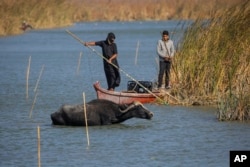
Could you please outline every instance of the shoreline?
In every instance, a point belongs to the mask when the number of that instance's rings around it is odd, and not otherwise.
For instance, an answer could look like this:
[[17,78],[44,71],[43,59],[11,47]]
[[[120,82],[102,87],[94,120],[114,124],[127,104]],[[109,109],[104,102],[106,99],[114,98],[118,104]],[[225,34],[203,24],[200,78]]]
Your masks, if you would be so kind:
[[100,0],[84,0],[80,1],[76,0],[44,0],[40,2],[33,0],[27,1],[23,0],[15,1],[3,0],[1,6],[2,10],[0,12],[0,36],[13,35],[22,33],[23,32],[19,29],[23,21],[25,21],[30,24],[36,29],[44,29],[68,26],[78,22],[112,21],[149,21],[172,20],[184,20],[191,19],[193,20],[199,18],[207,19],[211,17],[211,13],[218,12],[222,12],[226,9],[244,1],[245,0],[220,0],[220,3],[216,0],[207,1],[199,0],[194,1],[192,0],[186,0],[184,3],[183,0],[157,0],[157,2],[150,0],[138,0],[136,3],[132,0],[118,0],[114,1],[106,0],[98,1]]
[[195,21],[192,19],[179,19],[181,20],[175,19],[172,19],[168,20],[132,20],[116,21],[105,21],[107,20],[103,21],[82,21],[74,22],[69,25],[61,26],[48,27],[40,28],[33,27],[33,29],[28,29],[24,31],[20,31],[17,33],[5,35],[0,35],[0,39],[1,38],[12,36],[15,36],[23,34],[30,31],[41,30],[49,30],[65,28],[70,27],[75,25],[73,24],[82,23],[90,23],[107,22],[111,22],[109,23],[116,22],[120,23],[127,22],[159,22],[176,21],[186,21],[190,20],[191,21]]

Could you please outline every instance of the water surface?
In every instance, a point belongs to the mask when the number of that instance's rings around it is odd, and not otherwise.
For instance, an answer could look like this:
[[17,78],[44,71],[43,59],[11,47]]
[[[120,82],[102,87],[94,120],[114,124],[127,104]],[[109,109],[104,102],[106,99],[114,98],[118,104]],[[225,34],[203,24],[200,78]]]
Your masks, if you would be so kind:
[[[90,146],[87,146],[85,127],[64,127],[51,125],[50,114],[55,111],[63,104],[77,104],[83,101],[82,93],[85,92],[87,102],[97,97],[92,85],[98,79],[105,88],[106,82],[103,70],[102,61],[96,54],[84,47],[65,32],[65,28],[48,30],[33,30],[20,35],[0,38],[0,114],[1,118],[0,125],[0,166],[14,167],[19,166],[37,166],[37,125],[41,130],[41,160],[42,166],[115,166],[131,166],[138,167],[143,166],[168,167],[191,166],[216,166],[225,167],[229,166],[229,150],[249,150],[250,124],[235,122],[218,122],[216,118],[216,108],[210,107],[198,107],[164,106],[146,104],[146,107],[154,113],[153,120],[132,119],[118,125],[89,127]],[[177,21],[153,22],[115,22],[77,23],[73,26],[67,28],[82,39],[88,41],[105,39],[108,32],[113,31],[116,35],[119,55],[118,60],[121,68],[137,80],[155,81],[157,77],[156,52],[156,44],[162,30],[166,29],[172,32],[171,36],[177,48],[186,24]],[[29,57],[31,57],[31,63],[29,81],[29,98],[26,100],[26,73]],[[38,85],[36,102],[34,103],[35,94],[34,90],[43,65],[45,67]],[[117,90],[125,90],[128,79],[123,73],[121,86]],[[80,53],[82,53],[81,64],[79,73],[76,72]],[[135,64],[136,47],[139,41],[139,51],[137,64]],[[31,114],[32,103],[35,104]],[[94,47],[100,53],[100,48]]]

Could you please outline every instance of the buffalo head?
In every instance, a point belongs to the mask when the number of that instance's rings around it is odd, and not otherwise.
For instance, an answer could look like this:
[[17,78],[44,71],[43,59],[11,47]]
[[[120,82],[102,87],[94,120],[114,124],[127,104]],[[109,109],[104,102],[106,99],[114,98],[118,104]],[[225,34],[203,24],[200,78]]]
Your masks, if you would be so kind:
[[123,110],[121,110],[121,113],[123,113],[123,116],[126,115],[130,116],[131,118],[133,117],[147,119],[151,119],[153,117],[153,113],[148,110],[142,103],[136,101],[129,105]]

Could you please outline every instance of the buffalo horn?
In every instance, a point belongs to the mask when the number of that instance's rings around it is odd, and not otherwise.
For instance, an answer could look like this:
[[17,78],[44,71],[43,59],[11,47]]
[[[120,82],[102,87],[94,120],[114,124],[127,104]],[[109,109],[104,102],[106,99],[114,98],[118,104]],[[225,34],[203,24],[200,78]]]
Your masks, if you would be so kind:
[[143,105],[139,102],[134,102],[133,104],[129,105],[126,109],[122,110],[119,110],[123,113],[125,113],[136,106],[141,105]]

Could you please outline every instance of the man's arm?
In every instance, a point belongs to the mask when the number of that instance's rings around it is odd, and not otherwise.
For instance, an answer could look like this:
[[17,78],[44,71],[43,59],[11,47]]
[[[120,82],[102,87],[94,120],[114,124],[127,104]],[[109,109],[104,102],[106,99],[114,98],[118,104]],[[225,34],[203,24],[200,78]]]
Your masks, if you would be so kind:
[[117,58],[117,56],[119,55],[115,54],[111,56],[108,61],[110,63],[112,63],[112,60],[116,58]]
[[84,45],[87,46],[95,46],[97,44],[94,42],[85,42]]

